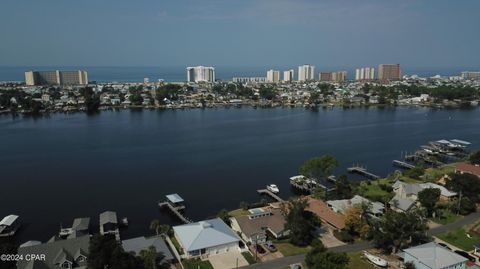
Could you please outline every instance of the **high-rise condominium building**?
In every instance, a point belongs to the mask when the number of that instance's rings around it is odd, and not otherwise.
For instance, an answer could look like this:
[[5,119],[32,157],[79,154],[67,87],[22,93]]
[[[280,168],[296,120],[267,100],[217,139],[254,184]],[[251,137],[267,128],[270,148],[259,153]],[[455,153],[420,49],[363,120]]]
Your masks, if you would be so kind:
[[370,67],[361,67],[363,68],[358,68],[356,69],[355,80],[360,81],[367,81],[374,80],[374,77],[375,69]]
[[312,65],[305,64],[298,67],[298,81],[303,81],[314,80],[315,73],[314,72],[315,67]]
[[400,64],[380,64],[378,68],[378,79],[382,81],[391,81],[400,80],[401,78],[401,73]]
[[480,80],[480,71],[465,71],[461,73],[461,77],[466,80]]
[[338,71],[336,72],[320,72],[319,77],[321,82],[322,81],[330,81],[339,82],[346,81],[347,79],[347,72],[345,71]]
[[25,79],[26,85],[32,86],[37,85],[88,85],[88,75],[86,71],[79,70],[75,71],[62,71],[56,70],[54,71],[29,71],[25,72]]
[[320,71],[319,76],[320,81],[332,81],[332,72],[321,72]]
[[187,74],[187,82],[214,82],[215,80],[215,71],[214,67],[197,66],[195,67],[188,67],[186,68]]
[[284,71],[283,74],[283,81],[288,82],[290,82],[294,80],[294,70],[292,69],[290,70]]
[[280,81],[280,71],[272,70],[268,70],[267,73],[267,82],[276,83]]
[[338,71],[336,72],[332,72],[332,81],[338,82],[342,82],[347,80],[347,71]]

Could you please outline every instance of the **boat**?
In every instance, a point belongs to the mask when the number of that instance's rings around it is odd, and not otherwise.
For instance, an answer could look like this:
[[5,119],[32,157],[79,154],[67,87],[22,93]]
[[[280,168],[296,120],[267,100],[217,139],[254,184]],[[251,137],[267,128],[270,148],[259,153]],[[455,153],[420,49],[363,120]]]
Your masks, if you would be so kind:
[[124,227],[128,227],[129,222],[127,217],[125,217],[121,219],[122,226]]
[[268,190],[273,193],[279,193],[279,189],[277,185],[273,184],[269,184],[271,185],[267,185],[267,190]]
[[366,251],[363,252],[363,253],[366,258],[372,263],[380,267],[386,267],[388,266],[388,262],[385,260],[377,256],[371,254]]
[[9,215],[5,217],[0,221],[0,237],[6,237],[13,236],[16,232],[20,226],[19,221],[18,223],[19,216],[15,215]]

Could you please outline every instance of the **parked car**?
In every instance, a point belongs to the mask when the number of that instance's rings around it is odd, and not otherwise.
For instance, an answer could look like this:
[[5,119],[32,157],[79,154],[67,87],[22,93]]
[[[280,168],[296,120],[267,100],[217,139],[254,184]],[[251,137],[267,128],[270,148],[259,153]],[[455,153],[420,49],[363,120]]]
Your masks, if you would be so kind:
[[449,250],[451,250],[451,248],[447,245],[443,243],[440,242],[437,244]]
[[454,252],[464,257],[473,262],[476,262],[476,258],[468,254],[467,252],[459,250],[455,250]]
[[261,254],[267,253],[266,252],[266,250],[259,244],[258,243],[255,247],[257,252]]
[[271,252],[273,252],[277,251],[277,249],[274,244],[270,241],[268,241],[265,243],[265,247]]
[[294,264],[290,265],[291,269],[302,269],[302,268],[301,264]]

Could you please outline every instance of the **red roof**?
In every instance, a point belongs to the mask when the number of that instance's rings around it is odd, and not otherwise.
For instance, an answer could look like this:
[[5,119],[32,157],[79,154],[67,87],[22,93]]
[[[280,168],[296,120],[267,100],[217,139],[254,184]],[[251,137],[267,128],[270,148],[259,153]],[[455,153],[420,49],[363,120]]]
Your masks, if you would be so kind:
[[476,165],[469,164],[464,162],[461,162],[456,164],[456,170],[462,173],[469,173],[480,177],[480,166]]
[[340,214],[335,212],[330,208],[328,206],[326,203],[320,200],[312,198],[313,197],[308,196],[307,199],[309,206],[307,210],[315,214],[321,219],[326,222],[338,229],[342,229],[345,228],[345,223],[344,216]]

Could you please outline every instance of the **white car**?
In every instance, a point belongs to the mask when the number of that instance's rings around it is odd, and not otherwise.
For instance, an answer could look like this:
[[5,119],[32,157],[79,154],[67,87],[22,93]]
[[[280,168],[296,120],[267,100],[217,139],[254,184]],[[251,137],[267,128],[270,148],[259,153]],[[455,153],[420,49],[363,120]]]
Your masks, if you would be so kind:
[[273,184],[269,184],[271,185],[267,185],[267,190],[271,191],[273,193],[279,193],[279,189],[277,185]]

